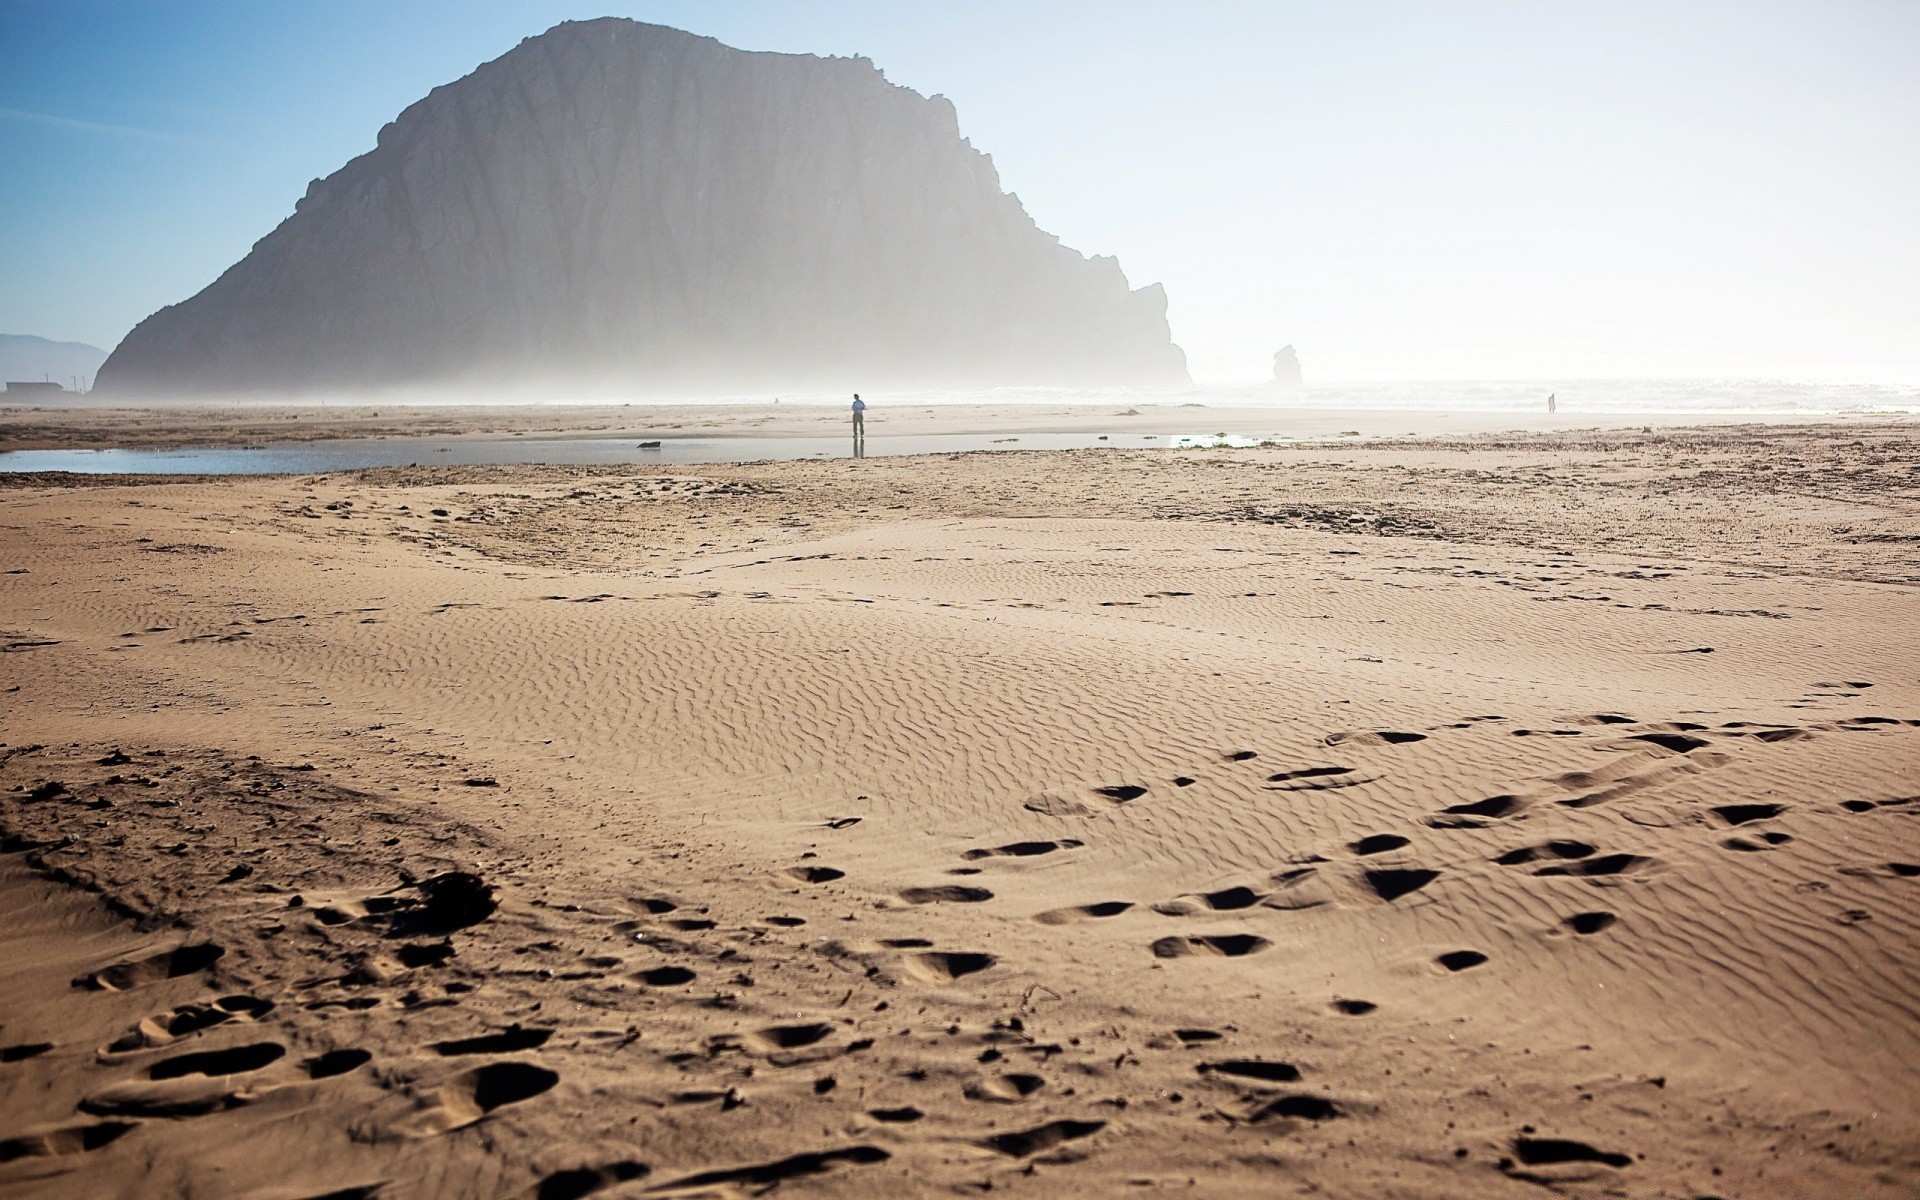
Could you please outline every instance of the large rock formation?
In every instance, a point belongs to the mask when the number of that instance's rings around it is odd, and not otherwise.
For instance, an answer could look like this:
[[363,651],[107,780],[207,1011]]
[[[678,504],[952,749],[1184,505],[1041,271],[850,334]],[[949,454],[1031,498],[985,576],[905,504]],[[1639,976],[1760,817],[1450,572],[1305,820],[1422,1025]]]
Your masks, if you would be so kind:
[[1184,354],[1171,343],[1160,286],[1132,290],[1114,258],[1086,258],[1037,228],[986,157],[961,138],[951,103],[890,84],[869,60],[740,51],[686,32],[616,18],[559,25],[411,106],[380,132],[376,149],[312,185],[294,213],[206,290],[141,322],[98,373],[102,393],[275,393],[439,386],[562,394],[663,394],[1040,385],[1184,385]]
[[1273,370],[1274,376],[1271,386],[1281,390],[1298,390],[1304,387],[1302,369],[1294,347],[1288,344],[1274,355]]

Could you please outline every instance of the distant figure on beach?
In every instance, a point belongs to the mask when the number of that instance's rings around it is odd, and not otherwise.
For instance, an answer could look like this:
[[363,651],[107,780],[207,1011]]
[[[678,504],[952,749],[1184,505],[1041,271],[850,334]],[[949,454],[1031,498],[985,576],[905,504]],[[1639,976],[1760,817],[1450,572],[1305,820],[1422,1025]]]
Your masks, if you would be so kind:
[[1554,393],[1550,393],[1547,402],[1547,408],[1550,415],[1556,412],[1556,397]]
[[867,406],[856,392],[852,401],[852,415],[854,446],[854,454],[856,458],[864,457],[864,413]]

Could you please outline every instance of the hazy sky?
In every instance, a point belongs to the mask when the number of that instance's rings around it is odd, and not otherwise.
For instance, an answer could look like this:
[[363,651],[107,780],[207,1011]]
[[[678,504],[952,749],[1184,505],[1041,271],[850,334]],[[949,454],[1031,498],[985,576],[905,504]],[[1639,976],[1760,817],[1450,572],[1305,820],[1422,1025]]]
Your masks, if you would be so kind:
[[1082,252],[1118,255],[1134,284],[1165,283],[1174,332],[1202,382],[1251,382],[1266,376],[1274,349],[1295,343],[1312,380],[1725,376],[1920,380],[1920,3],[1915,0],[1700,3],[1280,3],[705,2],[356,0],[0,0],[0,330],[113,345],[138,319],[205,286],[286,216],[309,182],[372,147],[377,130],[412,101],[561,20],[619,14],[689,29],[743,48],[869,56],[897,83],[954,99],[965,131],[1042,226]]

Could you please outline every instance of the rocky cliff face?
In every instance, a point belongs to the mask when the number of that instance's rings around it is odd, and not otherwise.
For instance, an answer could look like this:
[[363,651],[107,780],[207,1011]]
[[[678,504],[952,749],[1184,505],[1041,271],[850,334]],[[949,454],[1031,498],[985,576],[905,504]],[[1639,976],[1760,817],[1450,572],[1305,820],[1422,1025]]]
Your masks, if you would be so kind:
[[890,84],[870,61],[742,51],[673,29],[611,19],[560,25],[411,106],[380,133],[376,149],[312,185],[293,214],[207,289],[136,326],[98,373],[100,392],[196,394],[435,386],[565,393],[655,394],[1021,385],[1167,385],[1187,382],[1183,353],[1171,343],[1160,286],[1132,290],[1115,259],[1082,256],[1039,229],[1001,185],[991,160],[961,138],[952,104]]

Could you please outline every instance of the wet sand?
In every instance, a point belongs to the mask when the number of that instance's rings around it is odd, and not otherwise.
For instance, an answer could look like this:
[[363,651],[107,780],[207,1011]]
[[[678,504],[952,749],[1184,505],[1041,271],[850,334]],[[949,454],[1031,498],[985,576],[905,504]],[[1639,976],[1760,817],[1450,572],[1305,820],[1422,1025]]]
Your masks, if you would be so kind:
[[[0,406],[0,451],[17,450],[252,445],[353,438],[570,437],[634,439],[837,435],[849,429],[848,411],[841,404],[620,405],[174,405],[138,408]],[[1252,438],[1445,437],[1656,428],[1830,424],[1851,427],[1892,424],[1892,418],[1854,415],[1757,417],[1749,414],[1701,414],[1435,412],[1264,407],[1174,401],[1101,404],[916,404],[875,399],[867,419],[872,436],[1051,433],[1126,433],[1171,436],[1225,433]]]
[[0,481],[0,1189],[10,1196],[376,1196],[911,1195],[1912,1196],[1920,1179],[1920,454],[1906,425],[1519,433],[1247,450],[1021,453],[696,467],[394,469],[299,479]]

